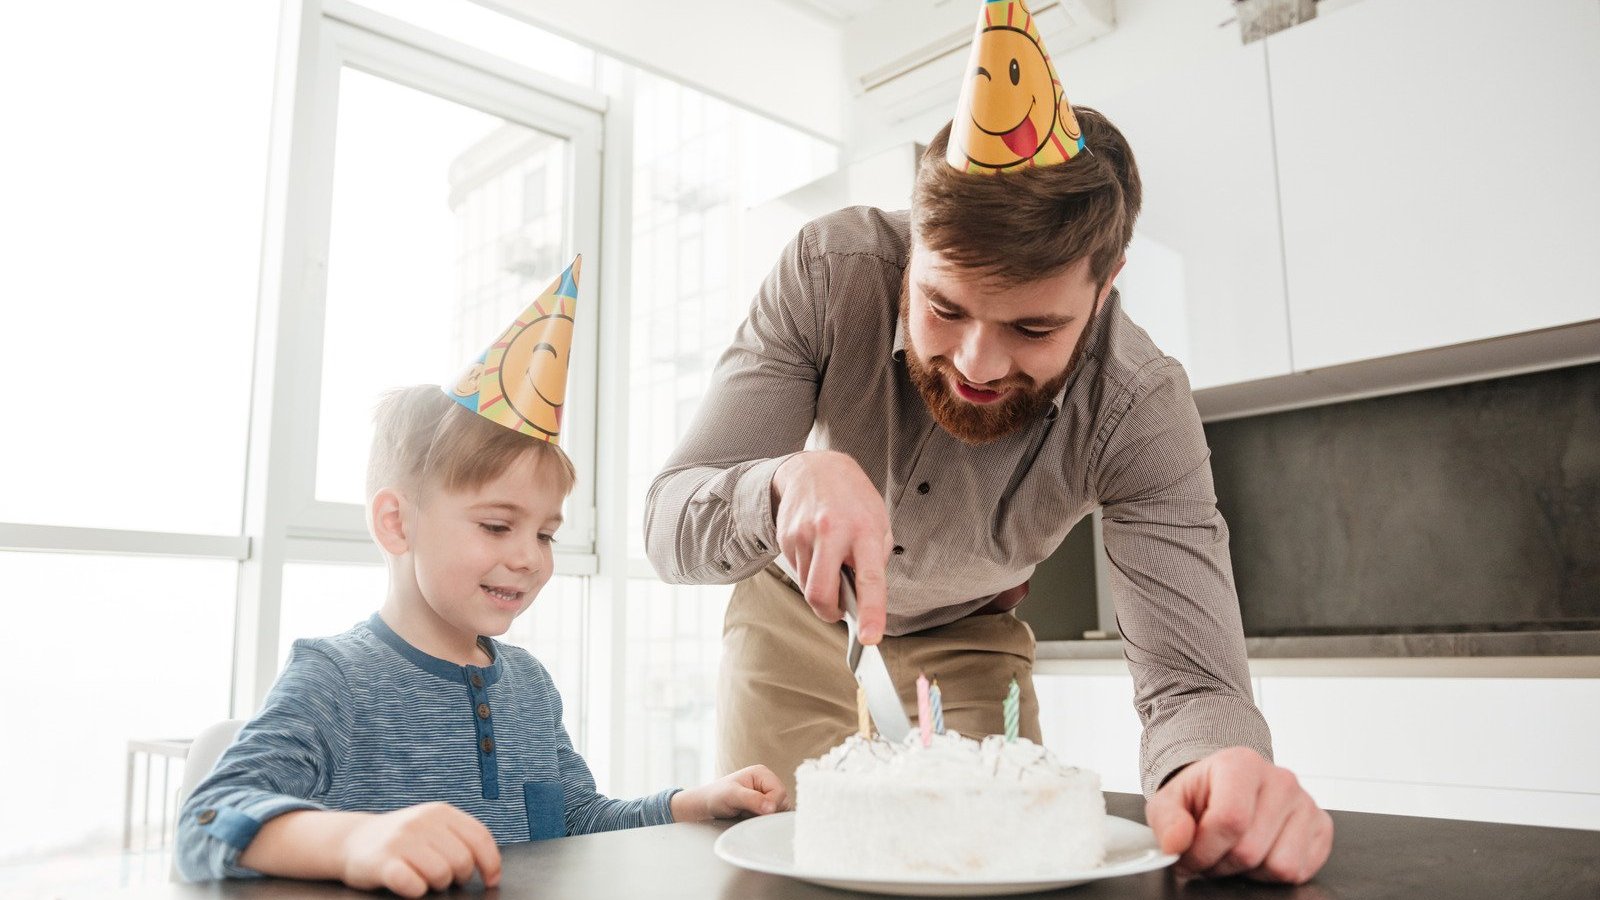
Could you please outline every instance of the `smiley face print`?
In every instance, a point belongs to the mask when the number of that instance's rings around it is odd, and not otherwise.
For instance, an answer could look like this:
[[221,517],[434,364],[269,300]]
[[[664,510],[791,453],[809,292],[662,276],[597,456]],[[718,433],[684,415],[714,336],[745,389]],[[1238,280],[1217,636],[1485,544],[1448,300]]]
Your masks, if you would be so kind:
[[499,374],[506,401],[522,420],[549,438],[559,435],[562,410],[564,402],[574,321],[570,316],[553,310],[531,322],[514,337],[506,350]]
[[947,162],[962,171],[993,172],[1021,166],[1059,163],[1075,155],[1081,144],[1079,128],[1023,0],[1002,0],[984,4],[947,150]]
[[458,397],[471,397],[479,391],[479,384],[484,368],[484,363],[480,360],[469,367],[459,378],[453,390],[454,394]]

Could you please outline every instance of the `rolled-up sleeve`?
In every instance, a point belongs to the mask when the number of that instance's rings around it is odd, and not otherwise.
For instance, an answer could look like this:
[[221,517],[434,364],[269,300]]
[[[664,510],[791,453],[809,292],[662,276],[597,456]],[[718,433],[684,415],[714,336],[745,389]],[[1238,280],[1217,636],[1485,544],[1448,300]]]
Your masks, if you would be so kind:
[[1252,697],[1242,626],[1228,548],[1228,528],[1216,506],[1208,447],[1184,372],[1174,360],[1154,361],[1120,404],[1122,413],[1103,422],[1104,440],[1092,471],[1103,507],[1103,529],[1119,629],[1135,689],[1135,706],[1144,727],[1141,745],[1142,789],[1148,797],[1174,770],[1226,747],[1245,745],[1272,759],[1270,732]]
[[323,653],[297,642],[286,669],[269,694],[259,715],[245,726],[211,772],[186,801],[179,815],[176,855],[180,875],[188,881],[259,876],[257,872],[238,865],[238,859],[267,821],[294,810],[326,808],[310,798],[326,791],[334,771],[335,761],[343,758],[348,738],[345,681],[337,665]]
[[775,471],[793,454],[802,449],[815,417],[822,366],[822,316],[828,287],[821,262],[813,256],[811,226],[807,226],[788,246],[754,298],[749,314],[715,369],[709,389],[685,437],[648,490],[645,518],[646,552],[659,577],[670,583],[712,584],[736,582],[756,573],[778,552],[770,490]]

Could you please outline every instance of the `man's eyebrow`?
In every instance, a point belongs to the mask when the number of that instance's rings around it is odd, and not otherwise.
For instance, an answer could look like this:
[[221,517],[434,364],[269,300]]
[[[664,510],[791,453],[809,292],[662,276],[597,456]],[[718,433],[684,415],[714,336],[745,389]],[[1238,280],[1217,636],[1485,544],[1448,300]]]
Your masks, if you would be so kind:
[[[1027,317],[1004,323],[1013,327],[1046,328],[1058,328],[1075,321],[1077,317],[1072,315],[1047,315]],[[946,297],[934,286],[919,282],[919,286],[930,302],[933,302],[963,316],[970,315],[965,308]]]
[[1051,328],[1059,328],[1074,321],[1077,317],[1070,315],[1055,315],[1053,316],[1043,316],[1029,317],[1012,321],[1008,324],[1015,327]]

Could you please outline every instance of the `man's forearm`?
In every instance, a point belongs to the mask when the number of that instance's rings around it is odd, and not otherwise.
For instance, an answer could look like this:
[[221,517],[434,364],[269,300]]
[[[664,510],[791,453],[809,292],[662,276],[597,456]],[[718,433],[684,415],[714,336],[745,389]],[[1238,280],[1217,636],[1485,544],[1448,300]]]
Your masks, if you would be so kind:
[[724,469],[701,466],[667,471],[657,477],[646,496],[646,554],[661,580],[677,584],[713,584],[737,582],[758,572],[777,551],[771,492],[772,474],[791,457],[787,455],[741,462]]

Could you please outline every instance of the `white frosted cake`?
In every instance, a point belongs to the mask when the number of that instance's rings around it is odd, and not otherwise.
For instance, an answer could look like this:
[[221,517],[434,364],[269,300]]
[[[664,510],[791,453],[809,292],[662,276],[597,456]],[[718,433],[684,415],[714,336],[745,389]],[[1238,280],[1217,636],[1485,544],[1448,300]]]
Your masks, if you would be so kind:
[[997,734],[978,742],[948,730],[923,748],[918,732],[899,744],[853,736],[818,759],[807,760],[797,768],[794,862],[798,868],[888,878],[942,876],[1003,879],[1098,867],[1105,856],[1104,802],[1097,773],[1062,765],[1049,750],[1024,738],[1008,743]]

